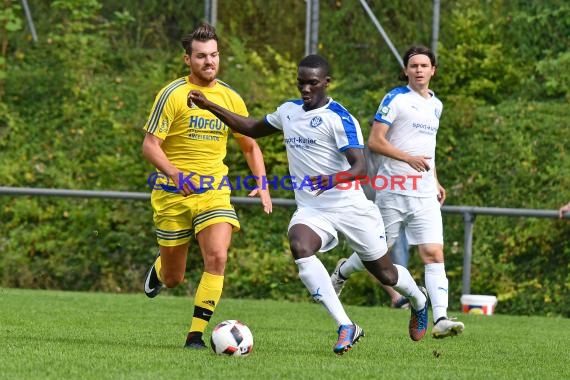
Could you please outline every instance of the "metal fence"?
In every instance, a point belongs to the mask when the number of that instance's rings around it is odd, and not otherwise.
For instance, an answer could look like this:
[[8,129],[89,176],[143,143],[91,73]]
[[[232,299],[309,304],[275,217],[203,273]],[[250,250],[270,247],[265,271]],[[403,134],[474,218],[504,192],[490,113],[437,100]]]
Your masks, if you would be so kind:
[[[451,214],[459,214],[463,216],[464,226],[464,242],[463,263],[462,294],[470,294],[473,235],[473,229],[476,215],[517,217],[558,218],[559,214],[557,210],[545,210],[510,208],[477,207],[465,206],[443,206],[441,212]],[[77,190],[40,188],[0,187],[0,195],[25,196],[45,196],[87,198],[112,199],[135,200],[150,200],[150,193],[111,191]],[[232,202],[236,204],[257,204],[261,201],[257,198],[241,197],[231,197]],[[296,204],[293,199],[272,198],[273,205],[288,207],[294,207]],[[570,219],[570,213],[566,213],[563,218]]]

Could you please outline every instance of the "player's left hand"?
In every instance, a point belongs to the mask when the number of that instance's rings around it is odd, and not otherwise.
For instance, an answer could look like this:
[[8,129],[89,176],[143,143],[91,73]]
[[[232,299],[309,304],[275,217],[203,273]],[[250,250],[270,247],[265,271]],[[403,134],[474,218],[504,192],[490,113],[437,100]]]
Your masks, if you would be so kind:
[[336,183],[334,183],[334,177],[336,176],[324,175],[319,175],[315,176],[310,176],[309,179],[311,182],[313,188],[318,190],[315,194],[314,196],[318,196],[324,192],[324,191],[328,190],[336,185]]
[[570,212],[570,201],[569,203],[565,205],[560,207],[559,212],[559,216],[561,219],[564,218],[564,214],[568,212]]
[[441,205],[443,205],[446,198],[446,192],[445,188],[438,183],[437,186],[438,190],[438,194],[437,197],[440,204]]
[[250,192],[248,195],[250,197],[259,197],[260,199],[265,213],[268,214],[272,213],[272,202],[270,194],[268,190],[266,189],[261,189],[258,187]]

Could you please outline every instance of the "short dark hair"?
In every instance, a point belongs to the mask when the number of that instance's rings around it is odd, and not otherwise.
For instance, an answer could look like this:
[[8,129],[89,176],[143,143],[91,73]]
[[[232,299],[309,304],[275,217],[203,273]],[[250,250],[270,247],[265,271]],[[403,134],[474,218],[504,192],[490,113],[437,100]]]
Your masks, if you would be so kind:
[[214,26],[207,23],[202,23],[194,29],[193,32],[185,36],[181,39],[181,43],[183,47],[186,52],[186,54],[191,55],[192,51],[192,43],[194,40],[204,42],[211,40],[215,40],[217,43],[218,39]]
[[405,52],[403,56],[403,61],[404,67],[399,76],[399,80],[407,81],[408,79],[405,74],[405,70],[411,57],[415,55],[426,55],[430,60],[433,67],[437,66],[436,59],[435,55],[430,49],[423,45],[414,45]]
[[330,66],[328,62],[325,58],[321,56],[316,54],[312,54],[305,57],[301,60],[298,66],[300,67],[313,68],[318,68],[324,71],[325,76],[330,76]]

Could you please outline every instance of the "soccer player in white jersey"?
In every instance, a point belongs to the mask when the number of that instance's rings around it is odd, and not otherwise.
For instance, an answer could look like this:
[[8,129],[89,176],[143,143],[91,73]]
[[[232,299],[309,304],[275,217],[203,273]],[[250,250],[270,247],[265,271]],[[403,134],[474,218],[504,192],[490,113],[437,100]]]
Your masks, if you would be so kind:
[[188,104],[195,104],[210,111],[235,131],[254,138],[282,132],[289,162],[289,170],[296,183],[295,198],[298,207],[289,224],[288,235],[292,254],[298,267],[299,277],[314,299],[322,303],[338,325],[338,340],[332,349],[335,353],[342,354],[351,348],[364,334],[363,330],[349,318],[334,289],[327,271],[315,253],[330,250],[338,244],[338,232],[343,234],[362,260],[364,266],[381,282],[410,297],[412,308],[409,327],[410,338],[420,340],[427,332],[427,298],[406,269],[393,264],[387,252],[382,219],[377,207],[365,197],[361,187],[354,182],[366,174],[366,164],[363,152],[364,145],[359,123],[344,107],[327,96],[327,88],[330,82],[329,63],[320,55],[309,55],[299,62],[297,74],[297,85],[302,99],[286,102],[259,121],[235,114],[208,100],[199,91],[190,91]]
[[[436,70],[436,61],[434,53],[424,46],[413,46],[403,56],[404,68],[400,79],[407,81],[407,86],[394,88],[382,100],[375,115],[368,144],[370,150],[383,156],[377,174],[389,180],[390,185],[376,193],[376,203],[380,209],[386,228],[387,245],[391,248],[401,230],[405,233],[410,245],[417,245],[420,256],[425,266],[425,283],[432,306],[434,324],[431,335],[435,338],[442,338],[459,334],[464,330],[464,324],[447,317],[448,299],[448,284],[444,264],[442,219],[440,207],[444,203],[446,192],[437,179],[435,159],[436,136],[442,111],[442,103],[429,88],[429,83]],[[340,261],[331,278],[338,294],[349,277],[353,272],[364,269],[358,254],[354,254],[345,261]],[[395,184],[395,180],[403,177],[407,180],[400,185]],[[383,188],[385,183],[378,183],[377,189]]]

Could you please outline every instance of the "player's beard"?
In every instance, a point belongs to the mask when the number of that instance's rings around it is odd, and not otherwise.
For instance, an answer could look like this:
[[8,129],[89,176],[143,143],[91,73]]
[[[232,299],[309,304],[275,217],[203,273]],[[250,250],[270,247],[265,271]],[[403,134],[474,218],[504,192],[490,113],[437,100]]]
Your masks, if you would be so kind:
[[[191,70],[192,83],[196,84],[200,86],[208,87],[216,80],[217,70],[216,66],[209,65],[211,66],[205,66],[197,70]],[[206,71],[207,68],[211,68],[211,70]]]

